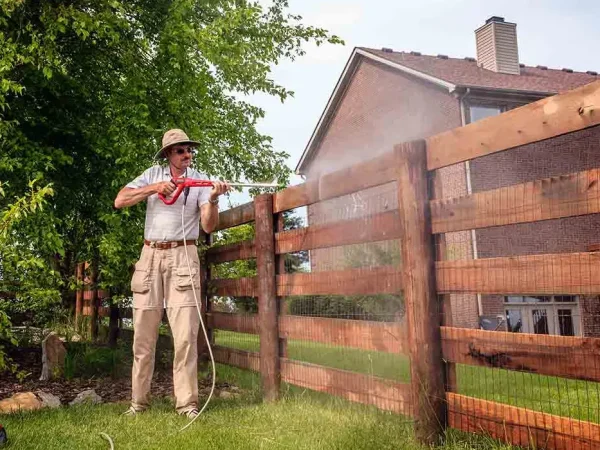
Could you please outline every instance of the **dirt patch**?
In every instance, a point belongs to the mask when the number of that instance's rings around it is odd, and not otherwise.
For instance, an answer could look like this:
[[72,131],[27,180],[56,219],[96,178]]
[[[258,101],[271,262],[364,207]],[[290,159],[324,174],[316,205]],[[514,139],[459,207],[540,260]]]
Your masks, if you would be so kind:
[[[79,392],[88,389],[94,389],[102,398],[104,402],[112,402],[129,401],[131,397],[131,376],[116,378],[107,377],[89,378],[79,378],[64,380],[39,381],[42,368],[42,353],[41,348],[20,348],[15,351],[10,351],[9,355],[22,371],[29,372],[29,376],[20,383],[16,375],[6,372],[0,374],[0,400],[7,398],[18,392],[30,391],[34,392],[42,390],[57,396],[63,405],[67,404],[75,398]],[[173,397],[173,384],[171,370],[157,370],[154,375],[151,391],[153,397]],[[210,380],[201,380],[199,384],[200,398],[204,397],[211,385]],[[228,391],[233,387],[227,383],[217,383],[217,390]]]

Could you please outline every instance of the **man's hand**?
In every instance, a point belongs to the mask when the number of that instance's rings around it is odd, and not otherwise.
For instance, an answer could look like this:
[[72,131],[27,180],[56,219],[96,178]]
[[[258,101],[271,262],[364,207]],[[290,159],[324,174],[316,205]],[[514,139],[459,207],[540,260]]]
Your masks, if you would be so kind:
[[164,182],[160,182],[155,184],[154,187],[156,191],[157,194],[161,194],[165,196],[165,197],[169,196],[172,192],[174,192],[177,186],[172,182],[170,181],[166,181]]
[[210,198],[213,202],[214,201],[219,198],[218,197],[226,192],[230,189],[229,185],[225,182],[219,181],[213,181],[213,186],[210,193]]

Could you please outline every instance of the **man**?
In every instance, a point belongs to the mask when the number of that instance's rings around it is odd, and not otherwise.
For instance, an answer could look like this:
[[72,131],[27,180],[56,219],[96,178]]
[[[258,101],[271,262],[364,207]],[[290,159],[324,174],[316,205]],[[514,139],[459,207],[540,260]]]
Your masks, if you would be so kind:
[[[147,203],[144,237],[144,245],[131,282],[133,294],[134,358],[132,373],[132,403],[126,415],[135,415],[148,407],[150,387],[154,369],[156,341],[164,307],[173,333],[174,349],[173,377],[177,412],[193,420],[198,414],[197,343],[199,320],[188,265],[189,260],[196,295],[200,298],[199,258],[195,242],[198,238],[200,223],[207,234],[214,230],[218,222],[218,198],[230,188],[225,182],[215,182],[213,188],[190,188],[186,202],[184,194],[172,205],[165,205],[158,197],[158,193],[168,196],[177,188],[171,180],[180,177],[207,178],[191,167],[195,143],[180,129],[171,129],[164,134],[161,148],[155,157],[168,160],[169,165],[165,167],[157,165],[148,169],[119,192],[114,203],[116,208],[130,207],[146,199]],[[187,254],[186,258],[181,215],[185,200],[184,220]]]

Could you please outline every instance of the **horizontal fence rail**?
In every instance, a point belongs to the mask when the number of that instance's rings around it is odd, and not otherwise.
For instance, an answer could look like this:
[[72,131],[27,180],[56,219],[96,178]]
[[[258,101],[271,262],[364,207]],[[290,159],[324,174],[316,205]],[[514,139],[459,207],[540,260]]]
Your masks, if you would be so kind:
[[[276,287],[278,296],[327,295],[359,295],[382,294],[399,294],[402,290],[402,278],[397,266],[383,266],[371,268],[362,268],[333,271],[276,275]],[[257,297],[257,284],[256,277],[251,278],[223,279],[214,279],[209,282],[209,294],[223,296]]]
[[332,394],[356,402],[376,406],[381,409],[392,411],[409,416],[413,414],[410,407],[411,397],[411,388],[409,384],[396,382],[353,372],[282,358],[281,369],[281,376],[283,381],[313,390]]
[[578,253],[548,254],[452,261],[436,261],[437,290],[441,293],[507,294],[600,294],[600,253]]
[[399,294],[402,290],[402,277],[397,266],[380,266],[382,267],[347,269],[347,270],[277,275],[277,296],[306,295],[359,295],[382,294]]
[[396,152],[391,152],[368,161],[360,163],[345,169],[321,176],[316,180],[288,188],[274,194],[274,204],[273,208],[274,214],[349,194],[397,180],[397,165],[398,156]]
[[280,337],[290,339],[306,340],[334,345],[391,353],[402,354],[408,354],[406,333],[400,323],[392,323],[356,320],[311,317],[293,316],[289,315],[280,317]]
[[442,327],[442,347],[445,360],[456,363],[505,369],[575,379],[600,382],[600,339],[564,336],[525,334],[462,328]]
[[592,423],[549,414],[528,409],[479,399],[447,392],[449,426],[464,431],[475,433],[482,433],[515,445],[551,450],[594,450],[600,448],[600,425]]
[[364,243],[396,239],[400,238],[399,216],[397,211],[390,211],[375,215],[335,223],[320,225],[313,225],[308,227],[276,233],[276,254],[290,253],[307,250],[341,246],[359,243]]
[[437,234],[441,233],[555,219],[596,213],[600,213],[600,168],[548,178],[456,198],[431,201],[432,231]]
[[214,357],[216,362],[240,368],[258,372],[260,369],[260,357],[258,352],[254,352],[241,350],[214,345],[213,350]]
[[[284,315],[279,318],[279,338],[303,340],[353,348],[399,354],[408,354],[406,331],[400,323],[396,323],[300,316]],[[259,330],[257,314],[236,314],[212,312],[207,314],[209,328],[252,334],[258,334]]]
[[251,202],[224,211],[219,214],[219,222],[215,230],[218,231],[248,223],[253,222],[255,217],[254,204],[255,203]]
[[256,257],[256,252],[254,240],[249,240],[237,243],[215,246],[208,249],[206,253],[206,262],[216,264],[230,261],[250,259]]
[[600,107],[600,80],[574,90],[538,101],[504,113],[498,116],[485,119],[441,133],[426,139],[427,147],[428,169],[432,170],[523,145],[547,139],[600,124],[600,115],[597,111]]

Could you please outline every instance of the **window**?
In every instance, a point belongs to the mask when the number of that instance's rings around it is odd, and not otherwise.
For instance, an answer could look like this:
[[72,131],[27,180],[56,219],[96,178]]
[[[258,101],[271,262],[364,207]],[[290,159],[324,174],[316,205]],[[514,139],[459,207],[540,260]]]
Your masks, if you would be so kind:
[[513,295],[504,297],[507,331],[511,332],[539,334],[550,334],[566,336],[575,336],[580,335],[579,312],[578,297],[571,295],[535,295],[517,296]]
[[470,119],[470,123],[478,121],[484,119],[488,117],[496,116],[502,112],[502,108],[498,106],[471,105],[469,108]]

